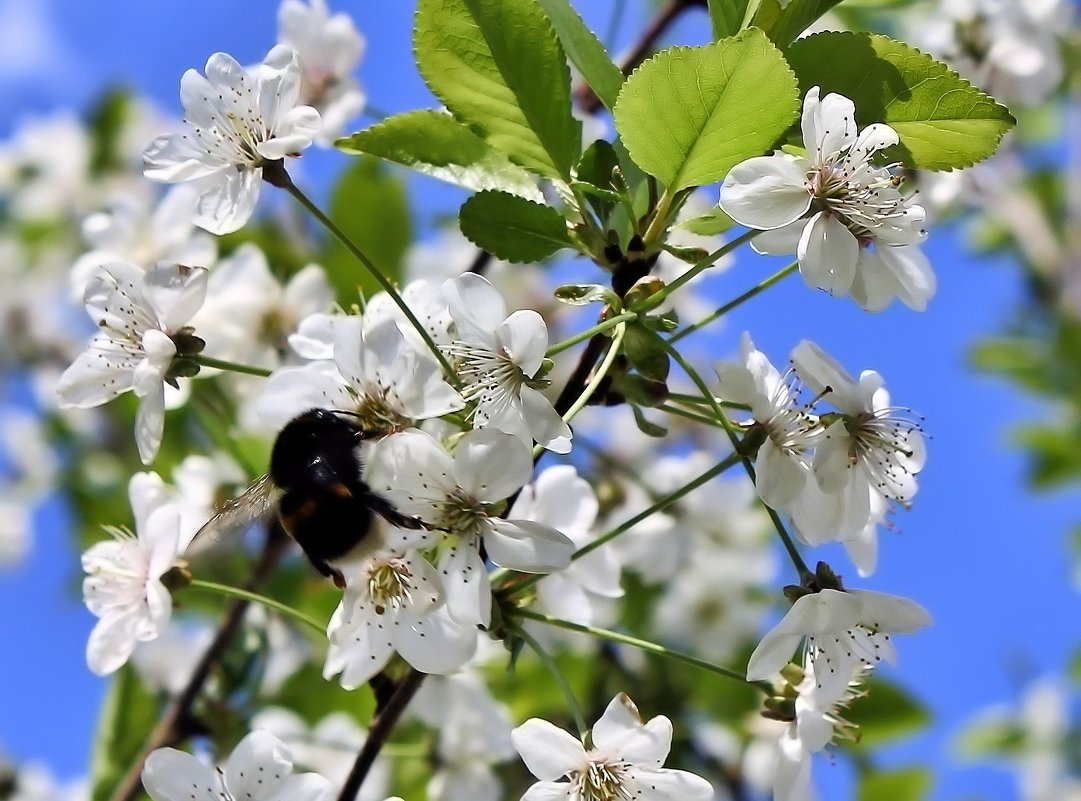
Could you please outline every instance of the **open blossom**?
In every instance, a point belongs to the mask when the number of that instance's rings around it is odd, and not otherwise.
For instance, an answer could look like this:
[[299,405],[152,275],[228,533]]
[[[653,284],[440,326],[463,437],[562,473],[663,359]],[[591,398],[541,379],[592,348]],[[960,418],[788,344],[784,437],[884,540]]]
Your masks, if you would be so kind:
[[783,509],[797,499],[806,484],[812,450],[822,435],[823,429],[816,418],[799,405],[786,379],[754,345],[748,333],[741,337],[742,364],[720,361],[714,365],[720,381],[719,395],[726,400],[749,405],[755,422],[762,426],[767,435],[756,456],[756,488],[764,503],[775,509]]
[[513,436],[496,431],[471,431],[461,438],[452,457],[432,436],[412,428],[385,438],[373,446],[368,481],[372,488],[386,497],[402,514],[419,519],[429,529],[442,531],[457,539],[438,562],[448,594],[448,604],[455,617],[469,624],[488,625],[491,617],[491,591],[485,564],[480,555],[481,544],[492,563],[522,572],[547,573],[567,567],[575,548],[573,543],[555,528],[528,520],[504,519],[499,515],[500,505],[530,480],[533,468],[530,450]]
[[191,186],[182,185],[171,188],[154,207],[144,193],[132,192],[122,194],[112,199],[107,210],[95,212],[84,219],[81,227],[83,239],[92,249],[77,260],[71,270],[70,277],[75,298],[82,299],[87,281],[99,270],[113,262],[124,261],[145,267],[160,261],[193,266],[211,267],[217,256],[216,240],[205,232],[196,229],[191,221],[198,195]]
[[332,341],[330,352],[318,347],[312,331],[303,329],[305,352],[326,357],[298,367],[285,367],[274,372],[265,384],[257,407],[261,417],[269,424],[280,425],[311,407],[332,408],[354,412],[367,430],[389,432],[413,425],[413,421],[437,417],[462,408],[465,402],[446,381],[440,366],[429,352],[404,335],[393,318],[387,317],[369,326],[358,316],[320,317],[322,333]]
[[113,539],[94,544],[82,555],[82,566],[87,575],[83,583],[84,600],[89,610],[99,618],[87,644],[87,663],[94,674],[105,675],[114,672],[130,658],[137,642],[155,639],[170,618],[172,607],[170,594],[160,579],[177,561],[182,545],[179,535],[180,513],[169,501],[159,477],[152,473],[136,473],[129,483],[129,497],[135,520],[135,533],[119,528],[107,528]]
[[[600,504],[590,484],[580,476],[573,465],[556,465],[541,472],[535,481],[524,485],[508,517],[529,520],[552,527],[568,538],[577,550],[596,540],[594,528]],[[537,585],[537,610],[567,620],[588,625],[594,623],[598,600],[622,597],[621,577],[622,567],[613,547],[609,545],[597,549],[572,562],[566,567],[543,578]]]
[[364,53],[365,41],[348,14],[341,12],[331,15],[324,0],[283,0],[278,11],[278,42],[297,51],[302,65],[300,101],[319,110],[322,124],[316,142],[328,146],[343,132],[346,124],[363,110],[366,100],[365,94],[352,74]]
[[808,284],[841,297],[850,293],[860,306],[870,311],[882,310],[896,297],[912,309],[923,310],[936,288],[934,273],[917,245],[926,237],[924,208],[902,195],[891,169],[874,165],[872,158],[876,153],[899,142],[896,131],[884,124],[872,124],[857,133],[854,104],[846,97],[831,93],[820,99],[820,88],[814,86],[805,97],[801,127],[808,157],[781,154],[753,158],[736,165],[727,175],[720,193],[720,206],[738,223],[767,231],[754,239],[753,247],[761,253],[782,254],[796,252],[801,273]]
[[301,66],[296,50],[278,45],[268,53],[263,63],[249,71],[226,53],[215,53],[206,61],[205,77],[189,69],[181,79],[181,99],[189,132],[162,136],[150,144],[144,154],[144,175],[154,180],[171,183],[191,181],[199,193],[194,218],[196,224],[214,234],[225,234],[238,230],[250,219],[258,199],[264,166],[301,152],[309,146],[320,129],[319,113],[309,106],[298,105],[301,86]]
[[474,425],[478,428],[490,427],[516,436],[529,445],[534,441],[558,454],[570,451],[571,430],[555,411],[551,403],[531,382],[541,367],[548,344],[547,327],[539,314],[531,310],[519,310],[507,316],[504,300],[498,291],[482,276],[467,273],[443,284],[443,293],[457,329],[457,339],[446,349],[457,364],[458,373],[464,384],[462,393],[467,400],[475,402]]
[[342,686],[349,690],[363,684],[385,666],[395,652],[417,669],[426,673],[450,673],[474,656],[477,633],[473,626],[456,622],[448,612],[440,576],[426,560],[408,547],[421,542],[418,533],[399,531],[395,550],[381,550],[347,570],[347,589],[328,626],[329,648],[323,674],[328,679],[340,673]]
[[332,789],[327,779],[315,773],[294,774],[292,756],[284,744],[268,732],[257,729],[240,741],[224,765],[219,768],[209,765],[190,754],[171,748],[157,749],[148,756],[142,772],[142,783],[153,801],[218,801],[236,799],[246,801],[329,801]]
[[593,749],[587,751],[579,740],[545,720],[532,717],[512,732],[514,744],[529,770],[540,780],[530,787],[522,797],[522,801],[546,801],[559,798],[568,801],[608,801],[612,799],[635,799],[639,801],[684,801],[713,798],[713,788],[706,780],[690,772],[661,768],[670,750],[673,730],[671,722],[666,716],[656,716],[643,724],[635,704],[621,692],[610,703],[592,730]]
[[287,339],[305,316],[330,309],[334,302],[334,292],[322,267],[312,263],[293,273],[284,285],[272,273],[263,250],[251,243],[245,243],[216,265],[209,276],[207,301],[192,322],[207,342],[206,356],[273,368],[280,363],[282,354],[287,350]]
[[91,408],[107,402],[127,391],[133,391],[140,401],[135,424],[135,436],[141,458],[145,465],[153,460],[160,446],[164,428],[165,394],[164,385],[178,351],[175,340],[204,302],[207,284],[207,269],[160,263],[146,271],[132,264],[117,262],[110,265],[88,282],[85,298],[87,311],[99,330],[82,353],[60,378],[57,391],[61,408]]
[[837,740],[858,740],[857,729],[843,717],[846,708],[856,699],[866,694],[863,683],[871,670],[862,665],[857,665],[848,680],[827,693],[818,683],[808,661],[805,666],[804,677],[795,687],[794,718],[784,730],[776,743],[773,781],[774,801],[808,801],[816,797],[811,783],[811,766],[813,754],[821,751]]
[[861,482],[888,500],[907,505],[918,490],[915,476],[923,467],[926,457],[924,441],[918,424],[907,410],[892,406],[881,375],[871,370],[863,371],[857,381],[834,359],[812,342],[804,340],[792,351],[792,362],[797,373],[810,391],[839,410],[839,417],[829,424],[815,451],[814,472],[824,490],[839,494],[849,482]]
[[797,599],[780,623],[765,635],[750,657],[747,669],[748,681],[767,679],[781,670],[788,662],[801,641],[806,640],[806,653],[817,684],[827,696],[846,685],[859,664],[873,667],[883,660],[893,664],[896,655],[889,635],[895,633],[911,633],[931,624],[930,614],[917,603],[901,597],[870,591],[825,589],[806,594]]

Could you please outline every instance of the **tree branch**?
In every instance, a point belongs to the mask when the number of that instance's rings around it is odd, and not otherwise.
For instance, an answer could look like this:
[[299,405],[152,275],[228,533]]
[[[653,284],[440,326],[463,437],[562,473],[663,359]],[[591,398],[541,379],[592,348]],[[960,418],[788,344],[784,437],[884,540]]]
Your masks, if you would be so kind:
[[[659,40],[684,11],[693,7],[707,8],[707,0],[670,0],[660,10],[635,44],[621,67],[623,74],[628,75],[650,55]],[[599,113],[603,107],[602,102],[588,85],[583,84],[577,94],[578,105],[582,111],[591,114]]]
[[338,797],[338,801],[354,801],[366,776],[385,743],[389,738],[402,714],[420,687],[427,675],[415,669],[411,669],[409,674],[400,681],[385,704],[372,720],[366,740],[359,753]]

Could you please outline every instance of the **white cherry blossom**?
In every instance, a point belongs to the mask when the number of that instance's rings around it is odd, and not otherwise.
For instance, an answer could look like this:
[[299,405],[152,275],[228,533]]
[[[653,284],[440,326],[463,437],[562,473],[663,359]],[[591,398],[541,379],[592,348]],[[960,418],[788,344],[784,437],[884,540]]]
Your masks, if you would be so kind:
[[200,194],[193,222],[214,234],[225,234],[238,230],[250,219],[258,199],[264,166],[298,154],[309,146],[322,125],[316,109],[298,104],[301,87],[301,65],[296,50],[278,45],[268,53],[263,63],[248,71],[227,53],[215,53],[206,61],[205,77],[189,69],[181,80],[181,99],[189,132],[164,136],[153,141],[144,153],[145,175],[154,180],[172,183],[191,181]]
[[[341,409],[356,413],[363,426],[370,431],[390,432],[413,425],[414,421],[437,417],[462,408],[465,402],[446,381],[440,366],[428,351],[404,336],[394,319],[385,318],[369,327],[358,316],[324,317],[320,318],[320,335],[332,338],[331,359],[319,359],[298,367],[285,367],[275,371],[264,384],[257,408],[261,417],[270,425],[280,426],[296,415],[313,407]],[[305,343],[309,354],[327,355],[308,328]]]
[[807,801],[816,797],[811,781],[812,756],[838,740],[858,740],[858,729],[844,718],[844,710],[856,699],[867,694],[863,683],[870,669],[858,664],[847,681],[828,694],[818,683],[809,662],[805,665],[804,678],[795,686],[794,717],[776,742],[773,787],[775,801]]
[[761,253],[797,254],[800,272],[808,284],[839,296],[850,294],[861,307],[870,311],[882,310],[896,297],[912,309],[923,310],[936,288],[934,273],[917,245],[925,238],[925,209],[900,193],[897,180],[888,167],[876,166],[871,159],[876,153],[900,142],[895,130],[878,122],[857,132],[854,103],[841,95],[831,93],[820,99],[820,89],[814,86],[806,95],[801,125],[807,158],[780,153],[746,160],[732,168],[721,187],[720,202],[725,212],[742,225],[767,231],[754,239],[753,247]]
[[824,432],[817,418],[799,405],[786,376],[781,374],[755,346],[747,332],[741,338],[742,363],[719,362],[714,365],[720,381],[719,396],[727,400],[749,405],[754,421],[763,427],[767,435],[756,456],[756,488],[763,501],[773,509],[783,509],[796,500],[806,485],[812,451]]
[[568,801],[607,801],[611,799],[635,799],[639,801],[687,801],[713,798],[713,788],[706,780],[690,772],[662,768],[671,746],[672,724],[666,716],[656,716],[643,724],[635,704],[621,692],[610,703],[592,730],[593,749],[587,750],[578,739],[540,718],[531,718],[511,732],[515,746],[529,770],[540,780],[530,787],[522,797],[522,801],[552,801],[559,798]]
[[547,328],[542,317],[533,310],[519,310],[507,316],[505,303],[499,292],[482,276],[469,273],[443,283],[443,293],[457,330],[457,339],[446,349],[457,364],[458,373],[464,384],[462,395],[476,404],[473,420],[476,428],[490,427],[514,435],[529,445],[534,441],[556,453],[568,453],[571,446],[571,430],[555,411],[550,401],[529,382],[540,370],[548,344]]
[[87,575],[83,583],[84,600],[89,610],[99,619],[87,643],[87,662],[91,670],[98,675],[110,674],[127,662],[138,642],[154,639],[168,622],[172,611],[171,595],[159,579],[176,564],[180,552],[179,537],[180,514],[171,503],[159,477],[153,473],[136,473],[129,483],[129,498],[133,511],[136,532],[114,527],[106,528],[113,538],[93,545],[82,555],[82,566]]
[[345,129],[346,124],[363,110],[366,100],[365,93],[352,74],[364,54],[365,40],[357,30],[351,17],[343,12],[331,14],[324,0],[283,0],[278,11],[278,42],[297,51],[302,64],[301,103],[314,107],[319,111],[322,124],[316,139],[319,144],[330,146]]
[[207,273],[206,269],[165,263],[159,263],[146,271],[127,263],[116,261],[89,281],[85,297],[87,312],[99,330],[82,353],[60,378],[57,391],[61,408],[91,408],[102,404],[127,391],[133,391],[140,401],[135,426],[135,435],[140,455],[145,465],[153,460],[160,446],[164,428],[165,394],[164,384],[177,353],[174,337],[181,332],[202,305],[206,293]]
[[113,198],[107,210],[95,212],[84,219],[81,227],[83,239],[92,249],[77,260],[71,270],[71,280],[74,297],[81,300],[88,281],[96,272],[113,262],[122,261],[145,267],[160,261],[191,266],[211,267],[217,256],[216,240],[205,232],[194,229],[192,218],[198,195],[191,186],[181,185],[171,188],[154,207],[144,193],[126,192]]
[[287,349],[287,339],[307,315],[328,311],[334,304],[334,292],[322,267],[312,263],[297,271],[284,285],[272,274],[265,255],[257,245],[246,243],[216,265],[209,276],[207,301],[192,322],[207,343],[206,356],[273,369],[278,365]]
[[803,384],[817,397],[839,410],[838,419],[831,421],[816,448],[813,462],[814,472],[824,491],[841,495],[849,483],[858,483],[901,505],[909,505],[918,488],[915,475],[922,469],[926,459],[926,451],[919,424],[906,408],[892,406],[881,375],[874,371],[863,371],[857,381],[835,360],[813,342],[804,339],[792,352],[792,363]]
[[142,773],[143,786],[154,801],[231,801],[235,799],[246,801],[330,801],[332,787],[327,779],[315,773],[294,774],[292,757],[288,748],[269,732],[256,729],[240,741],[224,765],[216,768],[187,753],[171,748],[159,748],[147,757]]
[[528,520],[504,519],[498,514],[501,503],[529,482],[533,468],[530,450],[515,437],[496,431],[480,430],[467,433],[459,440],[453,456],[432,436],[412,428],[374,443],[367,482],[390,501],[402,514],[419,519],[429,529],[442,531],[456,539],[439,560],[439,568],[444,577],[450,611],[460,620],[471,625],[488,625],[491,617],[491,591],[486,567],[479,553],[482,542],[488,558],[496,565],[530,573],[547,573],[567,567],[574,549],[573,542],[554,528]]
[[766,679],[779,672],[790,659],[802,640],[806,640],[806,651],[816,682],[827,697],[846,685],[858,665],[873,667],[883,660],[892,664],[895,660],[895,652],[889,635],[896,633],[911,633],[931,624],[931,617],[924,608],[910,599],[872,591],[823,589],[798,598],[778,625],[765,635],[750,657],[746,675],[749,681]]
[[395,652],[417,669],[426,673],[450,673],[474,656],[477,633],[474,626],[457,622],[448,612],[440,575],[426,560],[408,547],[424,541],[416,532],[399,531],[396,536],[398,550],[381,550],[354,566],[343,566],[347,583],[345,593],[328,626],[329,648],[323,674],[328,680],[339,673],[342,686],[349,690],[360,686],[383,668]]

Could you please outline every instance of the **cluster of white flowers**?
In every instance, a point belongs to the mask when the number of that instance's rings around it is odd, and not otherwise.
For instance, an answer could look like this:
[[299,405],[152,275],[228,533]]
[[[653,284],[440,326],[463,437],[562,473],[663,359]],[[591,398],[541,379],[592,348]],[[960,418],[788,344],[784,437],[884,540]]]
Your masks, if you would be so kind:
[[[717,797],[707,780],[666,767],[674,726],[664,715],[645,721],[622,692],[582,740],[537,717],[518,725],[485,683],[486,637],[555,650],[582,647],[584,638],[514,614],[524,609],[582,628],[619,624],[626,571],[651,600],[639,623],[659,641],[721,664],[748,653],[772,608],[762,589],[778,581],[779,563],[763,504],[780,513],[803,545],[843,542],[862,577],[877,567],[877,531],[893,508],[911,506],[926,456],[919,418],[891,402],[880,374],[867,370],[855,378],[813,342],[800,342],[782,372],[744,334],[740,362],[718,362],[719,399],[749,410],[750,419],[736,427],[755,467],[755,483],[715,478],[642,520],[639,515],[719,463],[714,430],[660,446],[638,428],[628,408],[590,408],[573,421],[551,399],[573,362],[548,360],[550,327],[564,325],[542,269],[492,262],[485,276],[465,271],[476,251],[455,233],[410,254],[400,295],[420,326],[384,291],[343,309],[324,267],[310,263],[281,280],[271,252],[246,241],[220,257],[217,236],[238,231],[252,219],[264,181],[285,188],[284,165],[314,144],[331,144],[366,104],[353,74],[365,44],[348,15],[331,13],[323,0],[282,0],[277,44],[251,68],[220,52],[181,79],[184,122],[142,151],[144,177],[174,186],[156,196],[145,186],[105,192],[88,181],[90,150],[80,128],[59,119],[49,126],[51,163],[29,142],[0,155],[0,186],[21,181],[17,217],[65,217],[82,231],[83,255],[58,250],[48,294],[83,302],[91,327],[35,319],[31,345],[50,354],[61,409],[95,409],[130,391],[137,400],[134,442],[145,465],[190,431],[165,424],[167,413],[226,392],[224,451],[186,458],[172,473],[173,487],[155,473],[137,473],[128,484],[134,531],[118,527],[84,553],[84,601],[98,620],[87,644],[87,664],[102,676],[130,662],[148,686],[176,695],[211,632],[173,617],[172,591],[206,550],[230,546],[192,538],[225,496],[248,479],[244,436],[268,445],[274,433],[310,409],[334,410],[358,425],[358,476],[392,511],[360,548],[333,563],[343,591],[321,640],[304,639],[263,609],[244,619],[268,645],[259,687],[269,695],[305,664],[322,661],[322,677],[351,690],[398,674],[401,662],[430,675],[408,713],[432,729],[430,801],[496,801],[504,792],[495,767],[518,755],[537,779],[522,801],[639,799],[653,801]],[[877,312],[897,299],[921,311],[935,293],[935,277],[923,253],[925,209],[900,190],[898,166],[879,162],[899,136],[883,123],[857,130],[852,100],[812,88],[804,100],[802,123],[805,157],[782,153],[750,159],[731,170],[720,190],[720,206],[734,221],[763,232],[752,243],[759,253],[795,253],[805,282]],[[904,598],[845,588],[827,569],[789,591],[792,608],[755,648],[745,671],[748,682],[774,681],[789,713],[772,747],[771,786],[778,801],[811,798],[810,757],[851,732],[843,712],[877,664],[895,659],[890,635],[915,631],[931,622],[924,608]],[[321,801],[337,794],[366,735],[350,715],[331,715],[310,725],[287,709],[264,709],[222,768],[170,748],[155,751],[146,762],[142,782],[154,801],[227,799]],[[679,247],[717,249],[717,240],[674,230],[652,273],[669,284],[688,269]],[[390,767],[384,759],[369,774],[360,798],[377,801],[388,793]],[[663,306],[693,316],[709,312],[689,283]],[[0,325],[12,327],[36,285],[0,301]],[[595,434],[618,467],[589,460]],[[0,529],[0,560],[21,541]],[[3,524],[25,530],[25,502]],[[703,215],[699,194],[683,206],[684,217]],[[48,180],[18,178],[27,163]],[[0,239],[0,252],[18,253],[21,244]],[[679,434],[687,420],[663,418]]]

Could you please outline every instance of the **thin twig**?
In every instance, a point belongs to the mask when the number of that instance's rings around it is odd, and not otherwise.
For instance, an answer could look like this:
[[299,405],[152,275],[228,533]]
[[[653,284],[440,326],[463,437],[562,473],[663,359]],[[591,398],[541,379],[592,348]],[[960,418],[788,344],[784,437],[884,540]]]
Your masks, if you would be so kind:
[[[622,72],[626,75],[630,73],[650,55],[659,40],[684,11],[693,7],[707,7],[707,0],[670,0],[659,11],[633,47],[630,53],[621,66]],[[581,110],[590,114],[600,113],[604,105],[588,85],[583,85],[578,94],[578,104]]]
[[398,721],[427,675],[415,669],[412,670],[400,681],[382,709],[372,720],[367,738],[359,753],[338,797],[338,801],[354,801],[366,776],[382,748],[392,733]]

